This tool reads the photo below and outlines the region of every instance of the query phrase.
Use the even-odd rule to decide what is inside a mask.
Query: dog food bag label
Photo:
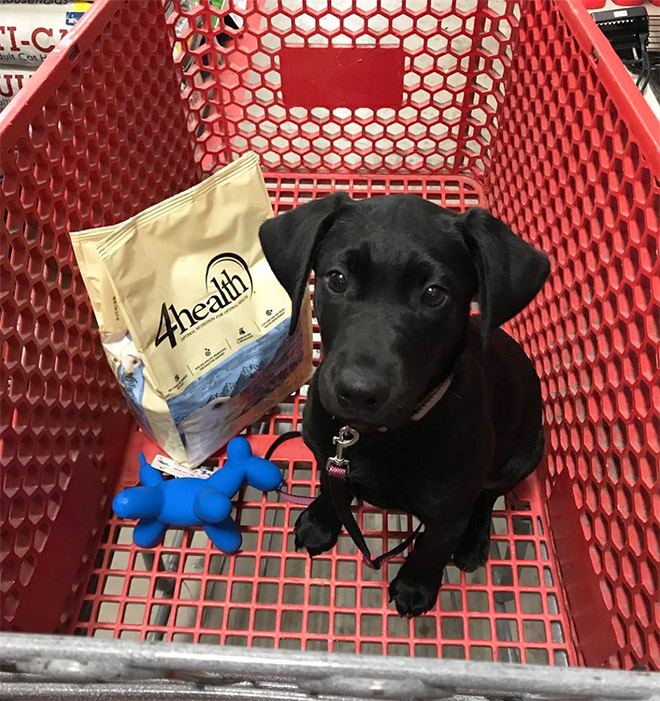
[[[0,0],[0,63],[25,66],[35,69],[42,63],[57,44],[68,32],[91,6],[91,2],[43,2],[35,3],[24,0]]]
[[[96,249],[97,244],[113,233],[116,227],[109,226],[70,234],[73,247],[99,327],[102,345],[105,355],[117,378],[128,405],[141,428],[170,454],[177,455],[184,454],[180,437],[166,403],[158,394],[145,376],[143,364],[131,339],[126,322],[116,312],[117,304],[113,288],[102,260]]]
[[[136,419],[176,462],[186,467],[197,466],[225,442],[305,382],[312,372],[311,310],[307,302],[296,334],[288,336],[292,301],[277,281],[263,254],[258,237],[259,225],[273,214],[256,155],[250,152],[194,187],[156,205],[117,226],[72,234],[76,255],[96,313],[104,348]]]

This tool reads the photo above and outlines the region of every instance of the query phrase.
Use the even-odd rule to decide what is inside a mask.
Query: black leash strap
[[[346,480],[329,476],[329,482],[331,498],[336,512],[344,527],[363,556],[364,562],[368,567],[377,570],[381,569],[382,565],[403,551],[412,544],[422,529],[422,523],[400,543],[393,548],[377,557],[373,558],[359,526],[350,507],[353,495]]]
[[[275,451],[280,445],[289,440],[300,437],[302,435],[300,431],[291,431],[285,433],[281,435],[271,444],[266,452],[264,457],[266,460],[270,460]]]
[[[327,465],[323,467],[328,473],[328,479],[331,499],[337,515],[346,530],[363,556],[364,563],[369,567],[376,570],[380,570],[383,564],[401,553],[414,542],[422,528],[422,523],[400,543],[388,551],[375,558],[372,557],[362,532],[351,510],[351,504],[354,496],[348,484],[346,477],[337,477],[330,473]],[[265,459],[270,460],[276,449],[286,441],[302,436],[300,431],[290,431],[277,437],[265,453]]]

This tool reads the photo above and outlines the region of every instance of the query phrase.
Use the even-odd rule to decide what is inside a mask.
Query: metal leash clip
[[[354,429],[349,426],[344,426],[339,431],[339,435],[333,437],[333,443],[336,447],[336,451],[334,456],[329,458],[326,464],[326,471],[332,477],[345,480],[347,476],[350,462],[344,456],[345,449],[356,444],[360,437],[359,433]]]

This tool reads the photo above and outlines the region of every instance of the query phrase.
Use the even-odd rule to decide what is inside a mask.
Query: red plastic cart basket
[[[660,669],[660,571],[659,420],[660,272],[658,258],[660,153],[657,120],[578,0],[233,0],[230,17],[209,2],[99,1],[80,21],[0,118],[3,225],[1,265],[2,281],[2,624],[4,631],[63,632],[81,636],[247,646],[261,665],[270,648],[295,652],[300,669],[316,669],[316,651],[390,655],[383,678],[399,669],[393,655],[469,660]],[[203,533],[171,531],[163,545],[146,552],[132,546],[131,525],[109,515],[110,499],[119,488],[134,481],[138,447],[154,452],[131,422],[101,351],[90,307],[66,232],[116,222],[194,183],[249,148],[260,154],[276,211],[339,189],[356,198],[406,191],[459,211],[480,203],[550,255],[554,272],[540,295],[510,326],[541,374],[549,439],[547,462],[515,493],[497,506],[490,563],[470,576],[449,566],[436,610],[415,620],[400,619],[387,600],[386,585],[402,562],[395,559],[382,573],[364,569],[349,538],[341,537],[335,552],[310,560],[292,546],[291,528],[299,509],[248,490],[235,505],[246,547],[231,559],[212,549]],[[364,506],[359,509],[361,524],[375,550],[387,549],[408,530],[408,518]],[[289,485],[302,494],[314,493],[317,471],[305,446],[295,440],[277,451]],[[275,435],[299,426],[304,391],[252,428],[251,441],[262,452]],[[2,642],[17,675],[30,645],[21,637]],[[71,637],[41,650],[81,650]],[[199,647],[190,647],[189,658],[204,667]]]

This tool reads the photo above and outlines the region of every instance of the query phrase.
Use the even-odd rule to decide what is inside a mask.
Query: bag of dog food
[[[258,239],[259,225],[273,214],[256,155],[250,152],[199,184],[152,207],[118,225],[70,234],[76,255],[94,309],[104,350],[133,412],[142,428],[180,465],[196,467],[232,437],[304,383],[312,373],[311,309],[307,301],[295,334],[288,336],[292,301],[278,283],[265,258]]]

